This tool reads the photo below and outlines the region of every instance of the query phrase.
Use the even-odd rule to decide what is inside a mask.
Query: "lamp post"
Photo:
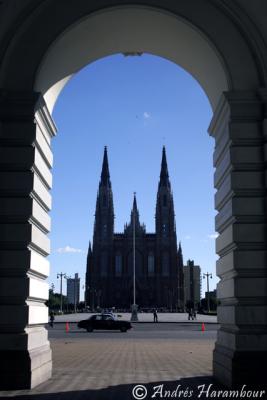
[[[133,301],[132,308],[131,321],[138,321],[137,307],[136,302],[136,264],[135,245],[135,205],[133,208]],[[135,198],[136,193],[134,191],[134,200]]]
[[[70,277],[72,276],[66,276],[66,277],[67,293],[66,291],[67,295],[67,310],[69,313],[69,302],[68,289],[68,285],[69,285],[68,281],[73,278]]]
[[[66,278],[66,274],[61,272],[62,273],[58,273],[57,275],[57,279],[61,278],[60,279],[60,311],[62,315],[62,279],[63,277]]]
[[[206,276],[207,282],[207,302],[208,314],[210,311],[210,304],[209,289],[209,278],[213,279],[212,278],[212,273],[207,273],[209,272],[205,273],[207,274],[203,273],[203,278],[204,280]]]
[[[74,284],[73,290],[74,294],[74,313],[76,313],[76,278],[74,274],[73,284]]]

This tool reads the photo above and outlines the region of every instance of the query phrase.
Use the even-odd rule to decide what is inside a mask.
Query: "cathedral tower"
[[[165,147],[164,145],[162,152],[161,170],[160,175],[160,180],[158,186],[157,198],[156,209],[156,233],[160,242],[165,243],[170,243],[170,241],[176,241],[176,235],[175,220],[173,198],[169,177],[168,170]]]
[[[110,178],[107,151],[107,147],[105,146],[102,166],[101,177],[98,190],[96,204],[94,229],[93,240],[93,248],[91,252],[89,246],[87,265],[87,270],[91,269],[87,274],[86,290],[89,303],[95,307],[100,305],[100,303],[105,303],[107,298],[109,297],[109,291],[108,278],[111,274],[112,258],[112,250],[114,230],[114,219],[113,196]]]
[[[103,159],[101,177],[97,196],[96,205],[95,218],[94,233],[93,242],[94,246],[98,244],[102,247],[106,246],[112,242],[114,230],[114,218],[113,197],[111,184],[109,170],[107,151],[107,146],[104,149],[104,155]]]
[[[162,156],[160,178],[158,186],[156,208],[156,250],[157,254],[156,258],[157,262],[157,291],[158,297],[157,302],[160,304],[166,304],[169,309],[177,307],[179,296],[179,271],[180,271],[177,246],[176,230],[173,197],[169,177],[166,154],[166,150],[164,145],[162,152]]]

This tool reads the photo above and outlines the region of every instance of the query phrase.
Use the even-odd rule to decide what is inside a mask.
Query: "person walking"
[[[154,319],[154,323],[157,322],[158,322],[158,318],[157,311],[158,310],[154,309],[153,314]]]
[[[192,308],[189,308],[188,313],[188,320],[192,319],[193,320],[194,319],[193,312]]]
[[[54,319],[55,319],[53,311],[51,311],[50,316],[50,327],[52,327],[53,329]]]

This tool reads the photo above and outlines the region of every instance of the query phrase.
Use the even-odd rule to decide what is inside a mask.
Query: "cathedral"
[[[173,310],[182,310],[184,305],[183,270],[183,261],[181,243],[177,249],[177,243],[174,208],[173,198],[168,171],[165,146],[163,146],[160,176],[156,200],[155,233],[146,232],[145,225],[140,223],[136,195],[134,195],[133,204],[129,223],[125,225],[123,233],[114,233],[114,213],[113,196],[109,170],[107,149],[105,146],[100,183],[97,195],[93,239],[93,243],[89,245],[86,274],[86,303],[93,309],[97,307],[106,308],[129,309],[133,303],[133,268],[135,264],[135,284],[136,304],[142,309],[154,308]]]

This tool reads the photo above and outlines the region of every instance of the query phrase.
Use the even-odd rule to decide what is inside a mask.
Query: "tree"
[[[53,288],[51,289],[49,289],[49,298],[45,303],[49,310],[58,311],[60,310],[61,295],[58,293],[54,293]],[[62,300],[63,308],[66,308],[67,302],[67,297],[63,295],[62,296]]]

